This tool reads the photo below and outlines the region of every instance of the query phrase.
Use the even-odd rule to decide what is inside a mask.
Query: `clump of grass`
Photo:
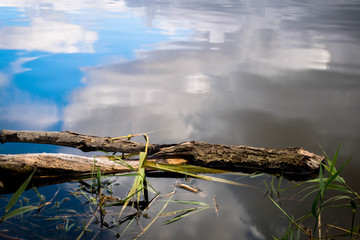
[[[311,185],[299,192],[304,195],[301,200],[313,198],[311,208],[308,213],[298,218],[296,218],[284,210],[280,203],[275,200],[273,192],[276,192],[279,199],[280,199],[279,192],[289,189],[289,188],[281,190],[279,184],[276,188],[272,180],[269,187],[265,182],[267,190],[266,194],[273,203],[290,222],[285,234],[280,239],[304,239],[300,236],[306,235],[308,239],[332,239],[337,236],[346,236],[353,240],[353,236],[359,237],[360,226],[355,226],[355,219],[357,211],[357,206],[360,201],[360,195],[352,189],[340,175],[346,165],[350,162],[351,158],[349,158],[338,170],[335,166],[339,156],[340,145],[332,159],[323,151],[326,158],[326,162],[322,164],[319,170],[319,174],[318,178],[294,185],[291,188],[298,187],[305,184],[309,184]],[[322,216],[325,210],[328,211],[341,207],[352,213],[351,225],[347,227],[342,227],[323,223]],[[313,218],[314,222],[313,226],[305,226],[305,219]],[[330,229],[340,231],[338,235],[330,236],[328,230]],[[325,225],[329,229],[324,232],[323,231]]]
[[[10,211],[19,199],[27,187],[31,180],[36,170],[35,168],[32,173],[29,176],[23,183],[19,188],[13,195],[9,201],[5,209],[5,213],[1,219],[0,220],[0,224],[4,221],[8,219],[27,212],[38,209],[42,206],[41,205],[37,206],[23,206]]]
[[[136,174],[131,188],[125,198],[124,198],[107,206],[119,205],[123,205],[118,216],[118,220],[119,226],[125,222],[129,222],[128,223],[123,231],[119,236],[122,236],[127,229],[134,223],[134,219],[137,219],[141,216],[146,217],[148,213],[144,213],[157,198],[159,194],[153,186],[146,180],[146,168],[156,170],[181,174],[189,177],[235,185],[244,187],[252,187],[252,186],[229,180],[198,174],[199,173],[227,173],[227,171],[213,169],[183,164],[175,165],[155,163],[147,160],[148,154],[149,138],[147,134],[136,134],[115,138],[113,139],[124,138],[130,139],[133,137],[142,135],[145,139],[146,143],[144,152],[139,152],[139,166],[137,170],[126,162],[125,155],[119,156],[112,154],[109,159],[129,168]],[[169,195],[171,196],[164,206],[157,214],[148,226],[142,229],[141,233],[136,237],[140,237],[159,217],[164,216],[177,215],[172,219],[166,221],[165,224],[169,224],[194,214],[205,210],[210,207],[206,204],[204,206],[182,209],[177,211],[162,213],[168,204],[170,202],[179,204],[179,201],[170,201],[174,193],[175,195],[175,191]],[[148,185],[155,194],[155,198],[144,207],[140,207],[140,202],[142,195],[146,200],[148,188]],[[138,211],[135,213],[122,217],[125,209],[129,204]],[[197,204],[192,201],[185,201],[181,204],[185,203],[190,204]]]

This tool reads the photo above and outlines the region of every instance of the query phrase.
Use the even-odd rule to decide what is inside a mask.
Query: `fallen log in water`
[[[36,168],[36,171],[33,178],[33,182],[37,186],[41,186],[69,181],[95,173],[96,173],[98,167],[102,174],[110,174],[132,172],[133,170],[129,167],[115,162],[113,157],[109,156],[105,156],[87,157],[75,155],[58,153],[37,153],[33,154],[0,154],[0,193],[12,192],[16,190],[32,171]],[[134,169],[138,168],[139,164],[139,160],[126,160],[126,163]],[[169,164],[179,163],[178,159],[176,162],[170,160],[158,160],[155,162]]]
[[[176,144],[148,144],[148,158],[154,161],[167,161],[167,163],[174,163],[175,160],[179,160],[183,163],[206,167],[236,171],[276,173],[284,176],[290,179],[306,179],[316,174],[324,157],[307,151],[299,147],[286,148],[282,149],[272,148],[258,148],[254,147],[213,144],[195,141]],[[77,148],[83,151],[92,151],[99,150],[111,152],[133,153],[137,153],[145,150],[145,144],[122,139],[115,139],[108,137],[102,137],[92,136],[71,132],[49,132],[27,131],[2,130],[0,136],[1,143],[12,142],[38,143],[47,144],[58,145]],[[61,154],[56,155],[46,154],[27,154],[23,155],[0,155],[0,172],[2,176],[8,175],[10,173],[20,175],[19,169],[28,169],[24,172],[30,172],[34,167],[38,167],[37,175],[52,176],[78,175],[90,173],[95,159],[76,156],[72,156]],[[120,166],[104,158],[98,158],[97,163],[105,173],[112,173],[124,171]],[[136,164],[133,160],[131,164]]]

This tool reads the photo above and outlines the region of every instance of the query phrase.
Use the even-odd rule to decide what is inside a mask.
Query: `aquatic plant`
[[[27,187],[31,180],[36,170],[35,168],[32,173],[29,176],[22,184],[19,188],[13,195],[9,201],[5,209],[5,213],[0,220],[0,224],[4,221],[8,219],[24,213],[30,211],[38,209],[42,206],[41,205],[37,206],[23,206],[10,211],[19,199]]]
[[[323,151],[326,157],[326,161],[319,170],[319,176],[315,179],[296,184],[288,188],[280,189],[280,184],[275,188],[273,178],[269,185],[265,182],[266,190],[266,194],[272,202],[289,221],[289,226],[280,239],[303,239],[303,234],[310,239],[332,239],[336,237],[346,236],[352,240],[354,236],[359,237],[360,225],[355,226],[355,218],[357,211],[357,206],[360,201],[360,195],[352,189],[340,175],[346,165],[351,161],[350,157],[338,170],[335,166],[339,156],[340,145],[332,159]],[[281,205],[280,193],[291,188],[298,188],[304,185],[310,185],[298,192],[304,195],[301,200],[312,198],[311,208],[308,213],[300,217],[296,218],[285,210]],[[322,217],[325,211],[341,207],[352,214],[350,226],[345,227],[324,223]],[[313,217],[313,226],[306,225],[305,220]],[[331,229],[331,233],[337,230],[337,234],[330,234]],[[277,195],[277,201],[274,197],[275,192]],[[327,228],[325,232],[322,229]]]

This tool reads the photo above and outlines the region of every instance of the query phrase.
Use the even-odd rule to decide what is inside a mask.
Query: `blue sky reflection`
[[[2,93],[0,97],[0,109],[2,128],[12,127],[16,121],[16,129],[31,129],[42,130],[55,128],[60,131],[59,124],[62,120],[62,108],[68,104],[69,97],[73,90],[83,85],[81,81],[83,74],[83,68],[108,63],[135,59],[137,50],[150,49],[152,44],[170,39],[168,34],[161,34],[161,30],[144,26],[141,19],[135,16],[136,11],[130,12],[124,4],[112,5],[100,3],[90,4],[86,1],[80,1],[73,5],[61,4],[55,2],[46,4],[35,1],[18,2],[7,1],[0,3],[1,14],[0,36],[0,87]]]

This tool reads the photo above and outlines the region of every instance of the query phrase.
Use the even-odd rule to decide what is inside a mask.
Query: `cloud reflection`
[[[2,36],[0,40],[0,48],[5,49],[19,49],[31,51],[36,51],[34,50],[56,53],[70,53],[83,52],[85,53],[94,52],[93,45],[97,40],[97,32],[89,31],[78,25],[54,21],[48,20],[41,18],[33,18],[29,26],[8,26],[0,29],[0,35]]]
[[[10,98],[12,99],[11,103],[0,107],[0,121],[4,121],[7,123],[16,124],[17,129],[46,130],[50,127],[57,123],[61,120],[59,107],[55,103],[48,101],[34,99],[29,93],[18,91],[10,93],[4,89],[3,94],[0,98],[0,102],[5,101]]]
[[[0,88],[7,85],[9,82],[9,76],[7,74],[0,72]]]
[[[9,67],[6,70],[6,74],[0,72],[0,88],[3,84],[2,94],[0,96],[0,121],[4,121],[5,123],[10,125],[15,124],[18,129],[46,130],[61,121],[60,110],[56,103],[45,99],[39,99],[35,97],[30,93],[16,88],[12,86],[11,81],[17,73],[19,74],[33,69],[24,67],[25,64],[34,60],[38,59],[38,57],[19,57],[13,62],[9,63]]]

